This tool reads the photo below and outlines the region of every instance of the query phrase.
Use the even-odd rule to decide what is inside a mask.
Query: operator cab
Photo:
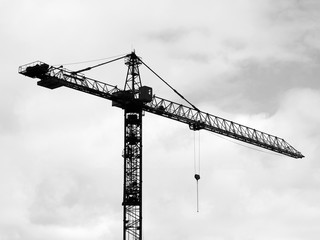
[[[153,101],[152,100],[152,88],[147,86],[143,86],[139,88],[139,99],[143,102],[145,103]]]

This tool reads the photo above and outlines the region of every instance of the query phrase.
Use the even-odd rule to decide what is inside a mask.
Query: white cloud
[[[133,47],[144,60],[188,99],[206,111],[283,137],[307,157],[302,160],[295,160],[248,149],[205,132],[201,133],[200,213],[196,213],[196,193],[193,164],[193,133],[180,123],[147,114],[144,120],[144,230],[145,238],[163,239],[169,236],[173,239],[220,239],[289,240],[316,239],[319,235],[319,165],[317,159],[319,136],[318,124],[320,119],[317,111],[320,101],[318,78],[318,5],[317,1],[222,1],[200,1],[195,4],[191,1],[135,1],[119,1],[111,3],[104,1],[60,1],[50,2],[33,0],[28,2],[6,1],[1,9],[2,65],[0,137],[1,150],[0,185],[0,239],[121,239],[122,223],[122,150],[123,138],[122,111],[111,107],[111,103],[70,89],[49,90],[37,87],[34,80],[17,75],[17,66],[38,59],[54,64],[74,62],[111,56],[129,52]],[[123,86],[126,68],[121,62],[86,74],[102,81]],[[142,82],[153,87],[156,94],[177,101],[181,101],[143,69]],[[79,64],[71,67],[79,70]]]

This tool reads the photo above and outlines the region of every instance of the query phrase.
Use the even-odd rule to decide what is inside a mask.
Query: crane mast
[[[88,68],[78,71],[72,71],[59,67],[54,67],[39,61],[24,65],[19,67],[19,73],[28,77],[41,79],[36,83],[40,86],[51,89],[55,89],[64,86],[113,101],[112,106],[118,107],[124,109],[124,147],[123,151],[124,169],[123,198],[122,204],[123,208],[123,240],[142,240],[142,122],[143,112],[145,111],[187,124],[188,124],[190,129],[195,130],[203,129],[263,148],[294,158],[303,158],[304,156],[283,139],[234,122],[208,113],[203,112],[193,106],[189,107],[156,96],[152,94],[152,88],[142,85],[140,77],[139,66],[145,63],[133,52],[124,56],[108,62],[125,58],[125,63],[128,67],[124,89],[122,90],[115,86],[86,77],[82,72],[93,68]]]
[[[125,63],[128,67],[127,75],[123,94],[128,93],[129,101],[121,106],[121,105],[118,106],[124,109],[124,150],[123,154],[124,162],[124,175],[123,198],[123,240],[138,240],[142,239],[142,105],[139,98],[139,90],[141,87],[141,81],[139,71],[139,65],[141,64],[138,57],[133,53],[127,58]],[[114,106],[118,105],[115,101]]]

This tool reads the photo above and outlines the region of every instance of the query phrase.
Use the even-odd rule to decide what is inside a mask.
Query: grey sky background
[[[67,64],[127,54],[134,50],[154,70],[201,110],[247,125],[283,138],[305,155],[305,159],[297,160],[246,147],[208,132],[201,131],[201,147],[200,212],[196,213],[196,183],[194,177],[194,135],[186,125],[146,113],[143,125],[144,140],[143,161],[143,228],[144,239],[252,240],[318,240],[320,233],[320,164],[317,156],[320,148],[320,85],[318,80],[320,73],[320,2],[315,0],[294,1],[248,0],[149,1],[143,0],[134,1],[64,0],[51,1],[35,0],[24,1],[6,0],[1,2],[0,15],[1,56],[0,107],[1,111],[0,126],[1,159],[0,164],[0,240],[83,240],[122,239],[122,205],[123,163],[121,155],[123,147],[123,110],[111,107],[111,102],[63,87],[53,91],[36,86],[36,81],[18,74],[18,66],[38,60],[76,70],[97,63]],[[121,87],[125,82],[126,66],[120,61],[86,73],[86,76]],[[142,83],[152,87],[156,95],[178,102],[183,102],[146,69],[141,67]]]

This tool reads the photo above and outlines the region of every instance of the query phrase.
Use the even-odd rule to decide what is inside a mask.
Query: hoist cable
[[[201,150],[201,140],[200,142],[201,139],[200,132],[199,130],[198,137],[198,173],[200,176],[200,164]]]
[[[198,173],[196,171],[196,135],[195,130],[193,136],[194,134],[194,174]]]
[[[168,83],[153,70],[146,64],[140,59],[141,63],[146,67],[161,80],[170,88],[178,95],[189,104],[196,110],[199,112],[201,111],[196,107],[184,97],[176,90]]]
[[[196,136],[196,131],[194,131],[194,173],[200,175],[200,167],[201,151],[201,143],[200,130],[198,133],[198,139]]]
[[[198,179],[196,182],[197,186],[197,212],[199,212],[199,190],[198,187],[199,189],[198,183]]]
[[[198,141],[197,141],[196,136],[195,130],[194,132],[194,171],[195,175],[194,176],[196,180],[196,196],[197,212],[199,212],[199,186],[198,182],[200,178],[200,133],[199,131],[198,137]],[[198,149],[197,147],[197,143],[195,143],[198,142]]]

